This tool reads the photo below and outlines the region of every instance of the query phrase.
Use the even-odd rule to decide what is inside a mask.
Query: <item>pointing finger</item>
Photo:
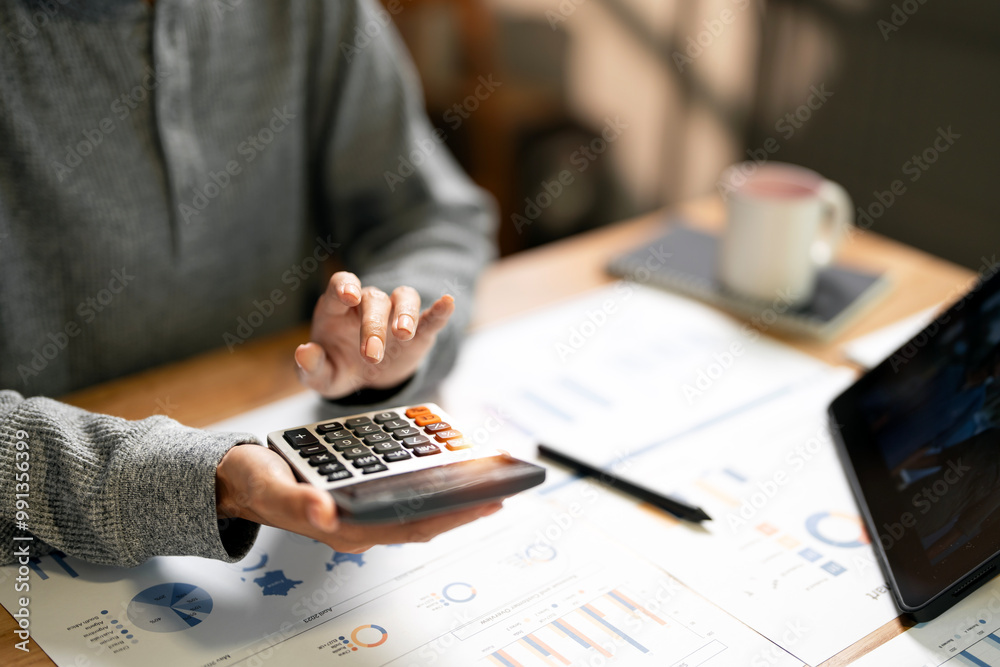
[[[388,295],[376,288],[367,287],[362,291],[361,308],[361,354],[368,361],[372,363],[379,363],[383,358],[386,344],[387,326],[392,304]]]
[[[411,339],[415,333],[420,310],[420,295],[414,288],[407,286],[400,286],[393,291],[391,297],[393,306],[392,321],[392,330],[395,337],[400,340],[405,341]]]

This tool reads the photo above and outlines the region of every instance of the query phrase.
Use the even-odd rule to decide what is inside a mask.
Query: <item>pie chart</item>
[[[176,632],[189,629],[204,621],[212,609],[213,603],[211,598],[205,590],[195,585],[184,583],[164,583],[146,589],[135,596],[127,606],[127,616],[135,627],[144,630],[162,633]]]

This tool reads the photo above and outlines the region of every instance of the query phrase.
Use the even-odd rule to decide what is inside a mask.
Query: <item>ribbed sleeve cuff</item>
[[[118,479],[120,526],[128,561],[139,563],[157,555],[192,555],[232,562],[241,560],[251,548],[260,528],[258,524],[243,520],[218,520],[215,491],[217,466],[229,448],[243,443],[261,445],[256,437],[247,433],[213,433],[184,427],[167,418],[152,418],[151,428],[141,436],[141,441],[131,453],[128,469]]]

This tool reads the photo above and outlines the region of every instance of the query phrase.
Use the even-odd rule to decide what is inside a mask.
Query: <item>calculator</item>
[[[339,516],[346,521],[358,523],[375,523],[410,520],[504,498],[542,483],[545,478],[545,468],[515,458],[502,451],[478,446],[454,426],[454,422],[437,404],[427,403],[359,414],[268,433],[268,444],[290,464],[298,479],[328,491],[337,503]]]

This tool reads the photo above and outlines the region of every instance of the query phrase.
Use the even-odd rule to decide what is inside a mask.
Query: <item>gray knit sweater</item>
[[[487,201],[458,169],[424,113],[413,73],[386,13],[369,0],[290,0],[286,2],[157,0],[153,10],[140,0],[0,0],[0,346],[0,433],[0,542],[23,534],[15,525],[19,443],[28,453],[30,485],[27,529],[41,549],[54,548],[97,562],[132,565],[158,554],[189,554],[232,560],[244,555],[257,527],[237,521],[220,532],[215,516],[214,469],[229,446],[255,440],[248,434],[207,434],[158,416],[135,423],[87,413],[45,398],[222,345],[241,355],[245,340],[282,329],[309,316],[320,286],[321,262],[328,256],[383,290],[412,284],[427,302],[448,291],[457,297],[458,312],[416,377],[394,401],[408,402],[447,372],[468,317],[474,279],[489,256],[493,216]]]

